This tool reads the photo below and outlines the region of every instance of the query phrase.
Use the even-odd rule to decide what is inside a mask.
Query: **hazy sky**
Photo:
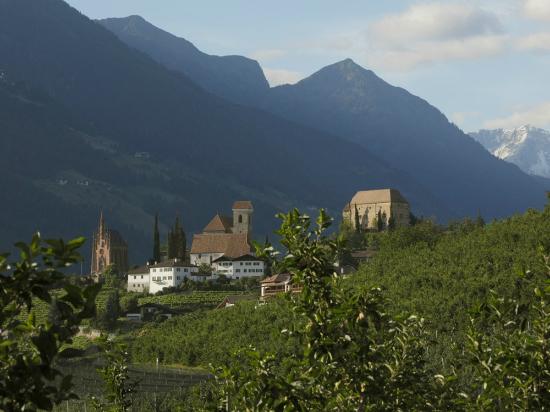
[[[324,66],[349,57],[391,83],[405,88],[436,106],[465,131],[472,131],[480,128],[513,127],[528,123],[539,127],[550,128],[550,0],[457,0],[423,1],[401,0],[348,0],[344,1],[312,0],[279,0],[275,2],[251,0],[68,0],[70,4],[91,18],[118,17],[137,14],[159,27],[193,42],[200,49],[211,54],[239,54],[258,59],[272,85],[298,81]]]

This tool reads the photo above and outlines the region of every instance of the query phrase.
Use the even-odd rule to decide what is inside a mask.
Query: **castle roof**
[[[233,205],[232,209],[245,210],[253,210],[253,206],[251,201],[246,201],[248,200],[244,201],[235,201]]]
[[[231,228],[233,223],[232,218],[216,214],[214,217],[203,230],[206,233],[216,233],[220,232],[223,233],[227,233],[231,232]]]
[[[394,189],[377,189],[379,190],[358,191],[351,200],[351,204],[363,204],[386,203],[408,203],[408,201],[402,196],[398,190]]]
[[[235,258],[252,253],[251,252],[251,247],[249,243],[247,234],[219,233],[194,234],[190,253],[194,254],[211,253],[220,253],[228,257]]]

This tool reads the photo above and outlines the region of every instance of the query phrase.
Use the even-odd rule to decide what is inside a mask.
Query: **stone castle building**
[[[212,265],[215,260],[224,256],[227,258],[238,258],[252,253],[252,248],[250,243],[252,232],[252,223],[253,207],[251,201],[236,201],[233,205],[232,209],[233,213],[232,217],[224,216],[216,214],[204,229],[202,233],[194,235],[190,252],[190,258],[191,264],[199,266],[202,264]]]
[[[397,189],[380,189],[374,190],[360,191],[356,193],[348,204],[344,207],[343,214],[343,221],[349,223],[354,230],[357,222],[356,214],[358,214],[358,220],[363,230],[377,229],[377,225],[379,212],[384,219],[385,217],[384,228],[388,225],[390,218],[393,218],[396,227],[401,226],[408,226],[410,223],[410,207],[408,202]]]
[[[104,221],[103,212],[101,212],[97,231],[93,234],[91,274],[98,281],[101,275],[109,265],[115,265],[117,270],[124,275],[128,272],[128,247],[126,242],[119,233],[115,230],[107,228]]]

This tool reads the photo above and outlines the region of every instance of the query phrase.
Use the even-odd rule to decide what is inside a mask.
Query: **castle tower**
[[[233,233],[240,234],[247,234],[250,239],[252,232],[252,221],[253,207],[251,201],[236,201],[233,205]]]

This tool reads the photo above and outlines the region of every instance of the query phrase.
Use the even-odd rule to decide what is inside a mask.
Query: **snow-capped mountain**
[[[495,156],[515,164],[527,173],[550,178],[550,132],[545,130],[527,125],[514,129],[506,129],[484,130],[470,134],[473,138],[479,142]]]

